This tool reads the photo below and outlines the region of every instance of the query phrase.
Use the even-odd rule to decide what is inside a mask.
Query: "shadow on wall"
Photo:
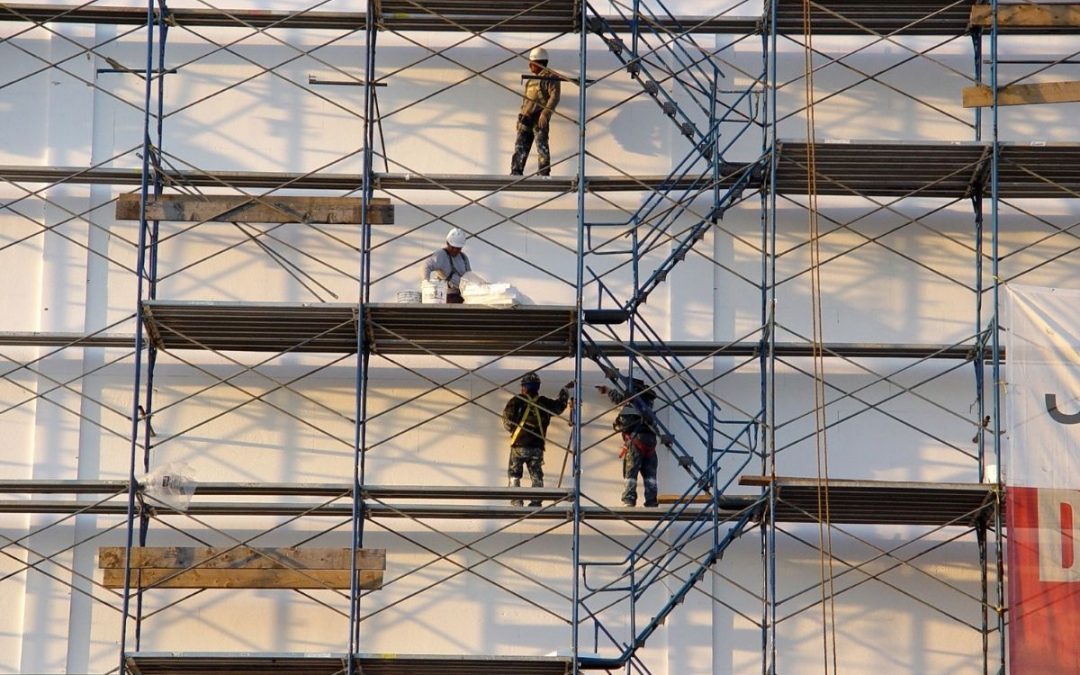
[[[661,130],[660,124],[667,120],[648,114],[655,111],[655,106],[650,100],[623,104],[611,120],[609,129],[613,138],[621,149],[633,154],[645,156],[658,156],[664,152],[662,137],[667,133]]]

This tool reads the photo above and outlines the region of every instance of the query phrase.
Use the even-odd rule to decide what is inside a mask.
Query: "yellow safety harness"
[[[525,397],[526,405],[526,409],[511,436],[511,446],[513,446],[522,431],[530,413],[535,414],[537,428],[542,435],[543,431],[542,419],[539,407],[536,404],[539,395],[535,397]]]

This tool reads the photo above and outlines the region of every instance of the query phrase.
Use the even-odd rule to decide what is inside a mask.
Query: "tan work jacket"
[[[529,120],[533,120],[541,126],[546,128],[552,114],[559,103],[561,92],[561,75],[546,67],[532,79],[526,80],[525,91],[520,112],[523,117]]]

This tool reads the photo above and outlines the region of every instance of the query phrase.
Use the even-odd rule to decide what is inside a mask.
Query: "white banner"
[[[1010,285],[1006,287],[1006,412],[1008,439],[1005,463],[1005,479],[1009,485],[1043,488],[1080,489],[1080,290],[1071,290]]]

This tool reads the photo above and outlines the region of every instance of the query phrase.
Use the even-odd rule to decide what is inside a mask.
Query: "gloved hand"
[[[596,388],[601,395],[605,395],[608,393],[609,389],[606,385],[596,385]]]
[[[444,272],[440,270],[433,270],[430,275],[429,280],[432,281],[442,281],[446,280],[446,276]]]
[[[572,380],[563,386],[562,388],[566,390],[572,390],[574,387],[575,383],[576,382]]]

